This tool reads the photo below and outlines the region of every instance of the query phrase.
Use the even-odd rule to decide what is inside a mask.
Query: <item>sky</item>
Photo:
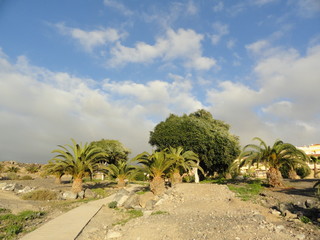
[[[298,146],[320,143],[320,0],[314,0],[176,0],[53,0],[0,0],[0,161],[8,161],[45,163],[54,156],[51,152],[59,145],[70,144],[72,138],[83,143],[105,139],[117,139],[132,151],[132,156],[152,149],[148,142],[149,134],[158,123],[165,120],[171,113],[179,115],[192,113],[202,108],[210,111],[215,119],[222,120],[231,125],[231,133],[239,136],[242,146],[252,143],[252,138],[259,137],[271,146],[277,138]]]

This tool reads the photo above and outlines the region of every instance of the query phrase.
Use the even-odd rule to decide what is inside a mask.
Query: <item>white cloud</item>
[[[207,70],[214,66],[216,62],[213,58],[203,57],[202,54],[201,43],[203,36],[191,30],[180,29],[176,32],[169,28],[166,33],[165,37],[160,37],[156,39],[156,42],[153,46],[143,42],[136,43],[134,48],[124,46],[119,43],[111,50],[112,57],[109,62],[109,65],[114,67],[128,63],[149,63],[156,59],[160,59],[165,62],[178,59],[184,62],[184,65],[189,68],[193,68],[199,70]]]
[[[104,0],[104,4],[109,7],[113,8],[117,10],[121,13],[126,16],[129,16],[133,14],[133,12],[124,5],[118,1],[114,0]]]
[[[91,79],[82,79],[63,72],[56,72],[30,65],[25,57],[21,57],[13,64],[9,62],[5,55],[0,53],[0,142],[1,160],[13,160],[25,162],[47,162],[52,156],[51,151],[57,148],[58,144],[70,144],[70,137],[84,143],[103,138],[110,139],[118,139],[133,151],[133,155],[145,151],[150,151],[151,147],[148,144],[149,133],[157,122],[164,119],[172,112],[180,114],[193,112],[203,107],[201,103],[191,93],[193,87],[190,78],[171,74],[168,76],[174,81],[168,82],[156,80],[145,83],[105,81],[103,85]]]
[[[106,45],[107,43],[111,43],[115,42],[121,38],[122,36],[123,35],[118,32],[118,30],[111,28],[102,28],[97,30],[87,31],[81,30],[83,29],[67,27],[64,23],[59,23],[55,25],[57,27],[61,34],[63,34],[69,36],[77,41],[83,47],[85,51],[89,51],[90,52],[96,47],[98,47]]]
[[[233,132],[241,136],[242,144],[247,144],[255,136],[261,137],[271,144],[275,139],[279,138],[297,145],[309,144],[313,142],[317,142],[320,131],[318,127],[320,123],[320,114],[319,107],[316,103],[320,102],[320,97],[318,88],[320,72],[320,45],[311,47],[304,56],[294,49],[287,50],[280,47],[274,47],[262,41],[257,42],[257,43],[250,45],[249,49],[258,54],[256,67],[254,69],[254,73],[257,78],[255,90],[244,84],[229,82],[221,82],[219,89],[208,90],[207,99],[211,106],[210,109],[216,117],[224,120],[231,124]]]
[[[263,6],[263,5],[271,3],[276,1],[278,0],[252,0],[252,3],[259,6]]]
[[[224,9],[224,5],[222,1],[220,1],[215,5],[213,7],[213,11],[215,12],[219,12],[223,10]]]
[[[192,0],[189,0],[188,4],[187,5],[187,11],[185,11],[189,14],[187,15],[194,15],[198,13],[198,9]]]
[[[215,32],[215,34],[211,35],[211,40],[213,45],[214,45],[218,44],[221,38],[229,33],[228,25],[227,24],[223,24],[219,22],[215,22],[214,24],[213,22],[213,28]]]
[[[296,10],[297,12],[300,16],[309,18],[312,17],[319,15],[320,11],[320,1],[318,0],[296,0],[294,1],[288,1],[292,4],[296,5]]]

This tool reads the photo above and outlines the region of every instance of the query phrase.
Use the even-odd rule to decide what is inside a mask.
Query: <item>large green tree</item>
[[[238,157],[240,150],[239,140],[237,136],[231,134],[229,131],[230,126],[224,122],[213,118],[210,112],[202,109],[188,115],[179,116],[172,114],[164,121],[159,123],[150,134],[149,142],[152,146],[156,146],[159,151],[171,147],[177,148],[181,146],[185,149],[192,151],[198,155],[200,160],[200,165],[206,174],[212,174],[215,172],[222,173],[226,171],[231,163]]]
[[[276,187],[283,187],[282,176],[280,170],[279,170],[281,166],[286,166],[293,170],[295,166],[307,167],[308,156],[302,151],[298,149],[290,143],[285,143],[281,140],[277,140],[272,146],[269,146],[261,139],[257,137],[253,139],[259,142],[258,144],[249,144],[244,147],[242,152],[239,157],[240,162],[239,165],[240,168],[246,165],[250,166],[262,164],[268,168],[267,175],[268,182],[271,186]]]
[[[102,151],[106,153],[106,156],[101,159],[102,160],[107,162],[107,163],[116,165],[120,161],[127,161],[128,159],[128,155],[130,154],[130,150],[124,146],[121,142],[117,140],[101,139],[102,140],[90,142],[92,143],[89,144],[98,147],[102,149]]]

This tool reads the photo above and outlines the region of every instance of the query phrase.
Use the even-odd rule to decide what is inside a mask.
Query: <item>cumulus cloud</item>
[[[98,47],[106,45],[107,43],[111,43],[115,42],[121,38],[122,34],[119,33],[118,30],[111,28],[101,28],[97,30],[87,31],[78,28],[74,28],[68,27],[63,23],[57,23],[59,24],[55,24],[55,25],[62,35],[63,34],[69,36],[75,40],[83,47],[85,51],[91,52],[95,47]]]
[[[104,4],[108,7],[114,8],[115,9],[121,13],[126,16],[129,16],[133,14],[133,12],[120,2],[119,1],[111,0],[104,0]]]
[[[318,141],[318,137],[320,133],[318,126],[320,122],[319,107],[315,103],[320,102],[320,97],[317,86],[319,84],[320,68],[320,45],[311,47],[304,56],[295,49],[285,49],[278,47],[274,47],[263,42],[263,40],[250,45],[248,50],[257,53],[257,63],[254,69],[254,74],[256,78],[256,88],[251,88],[243,83],[221,82],[219,89],[208,90],[207,97],[212,106],[210,108],[217,116],[225,120],[231,124],[235,133],[241,136],[242,142],[246,144],[255,136],[261,137],[267,141],[273,141],[279,138],[297,145],[308,144]]]
[[[223,24],[219,22],[215,22],[214,24],[213,22],[213,28],[215,32],[215,34],[211,35],[211,40],[213,45],[214,45],[218,44],[221,38],[229,33],[228,26],[227,24]]]
[[[132,150],[134,155],[146,150],[150,152],[151,148],[148,144],[149,133],[153,128],[155,124],[164,119],[172,112],[181,114],[195,111],[203,106],[191,93],[192,89],[191,80],[185,77],[169,74],[170,82],[155,80],[146,83],[124,82],[117,82],[106,79],[102,84],[91,79],[85,79],[76,77],[64,72],[54,72],[31,65],[25,57],[21,56],[15,63],[11,63],[3,53],[0,53],[0,123],[1,129],[0,142],[1,160],[13,160],[25,162],[47,162],[52,156],[51,151],[57,148],[57,144],[69,144],[71,137],[82,143],[103,139],[115,139],[119,140]]]
[[[185,66],[191,68],[198,70],[208,70],[216,64],[215,59],[202,56],[201,42],[203,38],[203,35],[197,33],[190,29],[187,30],[183,29],[176,30],[168,29],[165,36],[157,38],[155,44],[151,45],[143,42],[136,43],[135,48],[123,46],[120,42],[111,50],[112,59],[108,62],[109,65],[114,67],[119,65],[123,65],[127,63],[150,63],[156,59],[160,59],[165,62],[175,60],[183,61]]]

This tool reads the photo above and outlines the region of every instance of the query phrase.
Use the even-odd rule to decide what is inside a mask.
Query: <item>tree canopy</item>
[[[100,148],[106,153],[106,157],[104,157],[104,159],[107,163],[116,165],[119,161],[124,161],[128,160],[128,155],[130,154],[130,150],[123,145],[120,141],[116,140],[100,139],[102,140],[90,142],[90,144]]]
[[[171,147],[177,147],[181,146],[185,149],[190,150],[199,155],[200,165],[206,173],[212,174],[215,172],[221,173],[226,171],[231,163],[238,157],[240,150],[239,140],[237,136],[233,135],[229,132],[230,126],[224,122],[213,118],[210,112],[202,109],[188,115],[179,116],[172,114],[164,121],[160,122],[150,133],[149,143],[161,150]]]

